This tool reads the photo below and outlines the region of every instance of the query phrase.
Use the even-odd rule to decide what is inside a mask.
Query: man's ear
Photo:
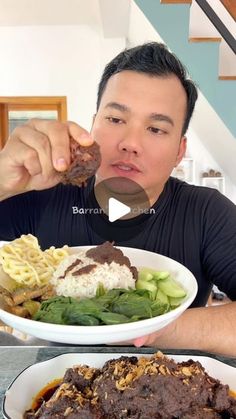
[[[186,152],[187,144],[187,138],[186,136],[182,136],[179,145],[178,153],[176,157],[175,167],[178,166],[178,165],[183,158]]]

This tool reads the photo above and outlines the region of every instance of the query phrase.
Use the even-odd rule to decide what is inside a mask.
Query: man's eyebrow
[[[167,115],[155,113],[153,113],[150,115],[150,119],[154,121],[163,121],[167,122],[173,126],[174,126],[174,122],[173,122],[172,118],[171,118]]]
[[[174,123],[172,119],[167,115],[156,113],[151,113],[149,117],[151,120],[156,121],[164,121],[174,126]],[[121,104],[117,102],[110,102],[106,104],[105,108],[110,108],[118,110],[122,112],[130,112],[130,108],[123,104]]]
[[[116,102],[110,102],[106,104],[105,108],[110,108],[118,110],[122,112],[129,112],[130,110],[127,106]]]

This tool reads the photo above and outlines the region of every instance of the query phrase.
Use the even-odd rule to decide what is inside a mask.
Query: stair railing
[[[206,0],[196,0],[196,2],[203,11],[208,18],[218,31],[222,37],[226,42],[235,54],[236,54],[236,40],[234,37],[227,28],[213,9]]]

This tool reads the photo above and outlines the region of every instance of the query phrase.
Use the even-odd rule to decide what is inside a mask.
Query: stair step
[[[221,2],[222,2],[224,6],[230,14],[234,19],[235,21],[236,19],[236,4],[235,0],[221,0]]]
[[[220,37],[190,37],[189,40],[189,42],[221,42],[222,38]]]
[[[192,0],[161,0],[160,2],[164,4],[191,4],[192,2]]]
[[[219,80],[236,80],[236,76],[219,76]]]

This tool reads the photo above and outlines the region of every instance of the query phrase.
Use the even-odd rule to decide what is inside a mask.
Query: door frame
[[[58,120],[64,123],[67,119],[67,98],[64,96],[28,96],[20,96],[16,97],[0,97],[0,149],[3,147],[8,138],[9,132],[8,128],[9,124],[9,111],[26,110],[30,111],[35,110],[56,110],[58,114]]]

